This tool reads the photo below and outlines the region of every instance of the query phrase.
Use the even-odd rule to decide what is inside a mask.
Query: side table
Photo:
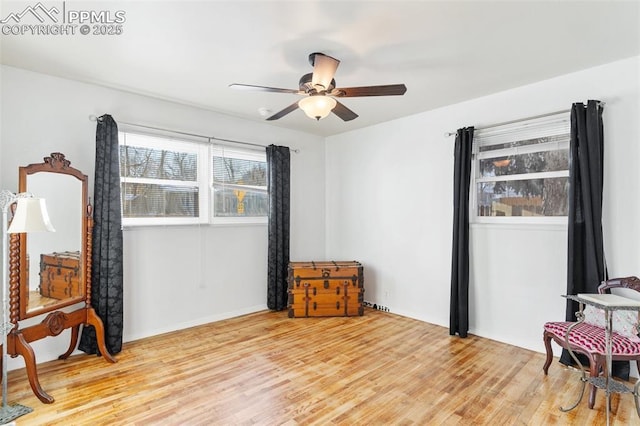
[[[640,380],[636,382],[634,389],[630,389],[624,384],[612,379],[610,375],[612,363],[612,348],[611,341],[613,312],[618,310],[635,311],[640,312],[640,301],[612,294],[578,294],[576,295],[564,295],[563,297],[580,303],[580,311],[576,314],[578,321],[567,329],[565,339],[567,343],[567,347],[570,348],[569,339],[569,335],[574,327],[584,321],[584,316],[582,312],[584,305],[590,305],[603,310],[605,317],[605,327],[606,369],[604,377],[586,377],[583,367],[573,351],[569,349],[570,355],[580,368],[582,372],[582,378],[583,386],[582,391],[576,403],[567,409],[561,408],[564,411],[569,411],[576,407],[580,402],[584,394],[584,388],[586,381],[598,387],[605,390],[606,398],[606,415],[607,425],[610,425],[610,396],[612,392],[619,393],[633,393],[637,411],[640,413],[638,406],[638,390],[640,386]]]

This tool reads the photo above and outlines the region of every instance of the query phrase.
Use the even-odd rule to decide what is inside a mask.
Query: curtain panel
[[[288,306],[287,279],[289,256],[290,228],[290,152],[289,147],[270,145],[266,148],[267,168],[267,184],[269,196],[268,233],[268,258],[267,307],[272,310],[283,310]]]
[[[469,322],[468,296],[469,290],[469,196],[471,168],[471,161],[474,127],[457,129],[455,142],[454,179],[453,222],[452,258],[451,275],[450,323],[450,335],[457,334],[461,337],[467,337]]]
[[[93,230],[91,288],[91,305],[104,323],[106,348],[112,354],[120,353],[122,346],[123,320],[123,237],[122,232],[118,129],[117,124],[110,115],[104,115],[97,120],[96,137],[96,150],[94,192],[94,226]],[[93,326],[87,326],[83,328],[79,349],[87,353],[100,355],[98,350],[95,330]]]
[[[604,251],[602,221],[604,161],[603,115],[603,106],[599,101],[589,100],[586,106],[582,103],[573,103],[571,111],[570,156],[568,234],[567,277],[567,294],[590,293],[597,293],[597,289],[601,282],[608,278]],[[619,377],[628,378],[629,368],[628,362],[615,362],[611,373]],[[579,310],[578,302],[567,301],[566,321],[576,321],[575,313]],[[567,351],[564,349],[560,360],[563,364],[570,365],[574,362]],[[590,363],[585,356],[581,360],[586,366]]]
[[[595,293],[600,283],[605,279],[606,271],[603,241],[602,218],[604,149],[602,112],[603,108],[598,101],[589,100],[586,107],[581,103],[573,103],[571,112],[570,162],[568,236],[568,267],[567,288],[568,294],[587,293]],[[570,302],[567,311],[567,320],[575,321],[575,313],[578,309],[577,302]]]

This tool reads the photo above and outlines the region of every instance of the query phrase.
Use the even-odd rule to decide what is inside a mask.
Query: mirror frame
[[[28,192],[27,177],[37,173],[55,173],[67,175],[77,178],[81,183],[81,205],[76,208],[82,208],[81,215],[82,221],[81,225],[80,270],[80,288],[83,289],[83,294],[72,298],[60,300],[61,302],[28,311],[29,293],[27,251],[27,234],[23,233],[19,234],[19,290],[17,295],[11,292],[11,304],[16,308],[16,295],[19,306],[19,320],[35,317],[68,306],[90,300],[87,293],[91,288],[86,284],[90,282],[87,274],[90,273],[90,261],[88,261],[89,225],[89,220],[91,213],[91,208],[88,202],[88,177],[79,170],[70,166],[70,161],[65,159],[65,155],[55,151],[48,157],[43,158],[44,162],[31,164],[27,166],[19,167],[19,192]],[[33,194],[37,197],[41,194]]]

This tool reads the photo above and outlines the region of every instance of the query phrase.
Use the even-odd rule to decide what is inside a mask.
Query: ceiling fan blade
[[[340,61],[334,58],[321,53],[312,53],[309,58],[310,61],[314,67],[312,79],[312,86],[319,91],[324,90],[328,90],[331,84]]]
[[[341,97],[353,97],[378,96],[403,95],[407,90],[405,84],[394,84],[390,85],[370,86],[344,88],[336,88],[330,95]]]
[[[336,100],[336,105],[333,109],[332,112],[335,114],[344,121],[350,121],[358,117],[358,115],[354,112],[345,106],[341,103],[337,101]]]
[[[305,93],[299,90],[289,89],[277,88],[262,86],[253,85],[239,84],[234,83],[229,85],[230,88],[242,90],[253,90],[269,92],[282,93],[303,94]]]
[[[272,121],[277,120],[283,117],[298,108],[298,102],[295,102],[282,110],[271,116],[266,119],[268,121]]]

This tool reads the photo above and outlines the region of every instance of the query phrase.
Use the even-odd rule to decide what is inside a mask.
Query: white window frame
[[[263,225],[268,223],[268,215],[262,216],[234,217],[230,216],[220,217],[215,217],[215,203],[213,179],[213,156],[223,157],[224,156],[228,157],[255,161],[266,162],[266,152],[261,151],[222,146],[212,146],[209,160],[211,172],[209,182],[209,193],[211,217],[211,223],[215,225],[221,225],[252,224]],[[245,188],[262,189],[261,187],[244,186]],[[269,189],[265,188],[266,192]]]
[[[187,153],[193,153],[197,155],[198,160],[197,182],[159,179],[120,177],[121,183],[133,183],[170,184],[174,186],[198,186],[199,202],[198,210],[200,216],[183,218],[173,217],[129,218],[122,216],[122,226],[154,226],[177,225],[206,224],[209,220],[208,179],[209,173],[209,150],[207,145],[201,143],[185,141],[162,136],[126,131],[119,131],[119,146],[132,146],[165,150],[174,150]]]
[[[478,216],[477,184],[487,182],[569,177],[569,170],[546,172],[540,172],[492,177],[480,177],[479,162],[483,159],[536,152],[551,151],[561,149],[569,149],[570,118],[569,111],[527,120],[519,121],[474,132],[472,152],[472,160],[470,190],[470,224],[526,224],[567,225],[567,216]],[[480,147],[489,146],[508,142],[561,135],[567,134],[566,140],[555,142],[550,142],[496,150],[480,152]]]

